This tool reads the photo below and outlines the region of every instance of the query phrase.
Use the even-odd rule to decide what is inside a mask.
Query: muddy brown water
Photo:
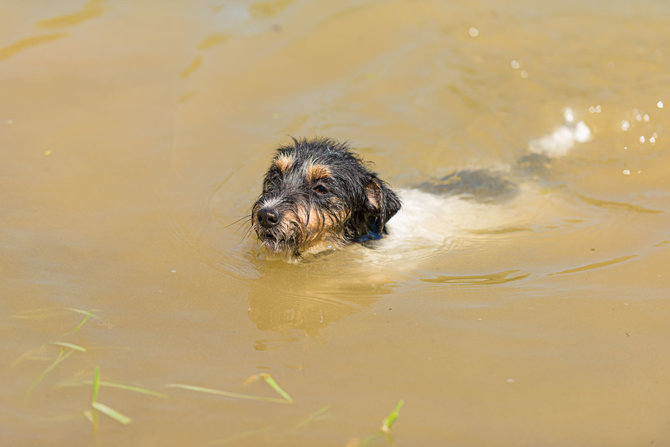
[[[0,17],[0,221],[1,335],[0,425],[4,445],[288,445],[603,446],[664,445],[670,442],[670,132],[670,8],[666,1],[456,2],[428,1],[269,1],[139,2],[91,0],[4,3]],[[275,146],[295,136],[325,135],[350,141],[391,185],[404,188],[460,169],[509,166],[536,140],[561,125],[566,107],[589,126],[593,137],[554,163],[548,178],[537,179],[534,197],[517,203],[511,222],[480,222],[463,244],[456,240],[413,258],[368,261],[359,246],[296,265],[268,259],[247,232],[245,220]],[[294,400],[293,404],[240,399],[168,386],[182,384],[281,400],[264,381],[243,385],[249,376],[269,373]],[[95,367],[103,382],[96,399],[131,419],[125,426],[91,407]],[[405,401],[389,437],[371,438],[400,399]],[[130,385],[164,394],[164,398],[113,387],[105,383]]]

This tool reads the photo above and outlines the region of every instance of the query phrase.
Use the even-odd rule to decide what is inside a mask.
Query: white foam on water
[[[592,133],[590,129],[583,120],[575,122],[575,117],[574,112],[569,108],[564,109],[564,123],[551,133],[530,141],[528,148],[531,153],[541,154],[553,158],[558,158],[567,155],[574,147],[576,143],[582,143],[590,141],[592,137]]]

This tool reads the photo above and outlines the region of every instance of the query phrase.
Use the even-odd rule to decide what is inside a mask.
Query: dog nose
[[[275,226],[279,221],[279,214],[275,210],[268,208],[263,208],[258,211],[257,217],[260,223],[264,228],[271,228]]]

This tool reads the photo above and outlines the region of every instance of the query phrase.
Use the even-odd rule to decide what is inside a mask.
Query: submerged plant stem
[[[172,388],[178,388],[197,392],[210,394],[223,396],[238,399],[252,400],[285,404],[292,403],[284,399],[270,398],[231,392],[184,384],[168,384],[167,387]]]
[[[44,378],[50,372],[57,366],[73,354],[74,350],[69,350],[65,353],[66,348],[62,347],[56,359],[39,375],[31,385],[27,391],[27,395],[29,396],[37,386]]]
[[[136,386],[116,383],[103,381],[98,382],[100,387],[105,387],[119,389],[138,393],[162,398],[167,398],[168,396],[162,393]],[[57,385],[60,387],[69,387],[86,386],[91,385],[95,382],[91,380],[83,380],[79,382],[64,382]]]

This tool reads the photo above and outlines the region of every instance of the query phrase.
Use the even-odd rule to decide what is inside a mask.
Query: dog
[[[387,234],[386,224],[402,206],[398,195],[350,149],[347,144],[327,138],[293,139],[292,144],[279,147],[264,178],[262,194],[253,206],[251,216],[252,228],[265,249],[288,260],[292,260],[357,243],[377,240]]]
[[[253,205],[251,215],[251,228],[266,251],[290,262],[295,262],[310,256],[356,244],[372,247],[389,234],[389,221],[393,218],[394,236],[400,235],[399,243],[409,247],[444,244],[450,229],[461,227],[473,230],[476,225],[489,225],[493,221],[501,221],[499,211],[487,204],[499,204],[519,194],[520,186],[509,180],[505,174],[488,169],[473,169],[454,172],[437,181],[422,183],[414,188],[395,191],[354,152],[348,144],[328,138],[292,139],[292,143],[277,149],[263,180],[262,193]],[[590,140],[590,131],[583,121],[575,122],[573,112],[567,108],[564,112],[565,123],[551,134],[530,142],[529,153],[520,158],[517,167],[528,172],[544,169],[552,158],[565,155],[575,143]]]

